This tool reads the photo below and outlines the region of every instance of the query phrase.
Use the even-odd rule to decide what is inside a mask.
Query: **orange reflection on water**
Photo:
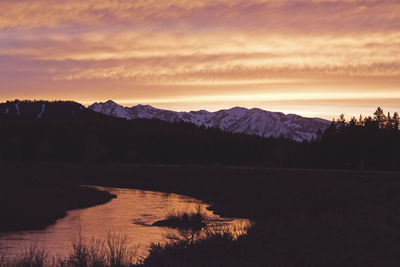
[[[164,227],[151,226],[155,221],[162,220],[172,212],[195,212],[200,205],[202,211],[210,220],[218,225],[230,227],[231,231],[244,228],[239,226],[249,225],[248,220],[222,218],[207,209],[207,205],[198,200],[186,196],[148,191],[128,189],[97,187],[118,196],[106,204],[84,209],[69,211],[67,216],[59,220],[53,225],[44,230],[34,231],[23,231],[4,234],[0,234],[0,255],[12,257],[20,254],[22,249],[30,246],[34,243],[43,248],[51,255],[65,257],[71,252],[73,242],[79,232],[85,240],[100,239],[106,239],[108,232],[119,232],[127,235],[130,246],[139,246],[139,255],[146,256],[151,243],[161,243],[166,240],[166,236],[179,234],[177,230]]]

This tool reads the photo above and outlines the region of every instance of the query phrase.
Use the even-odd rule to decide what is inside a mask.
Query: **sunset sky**
[[[150,104],[156,107],[178,110],[218,109],[236,106],[257,107],[269,110],[330,119],[343,113],[349,118],[361,114],[372,114],[378,105],[386,111],[400,111],[400,0],[207,0],[29,0],[0,0],[0,101],[15,99],[72,99],[84,104],[111,99],[123,105]]]

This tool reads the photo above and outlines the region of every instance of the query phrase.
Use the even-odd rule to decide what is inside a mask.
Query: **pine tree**
[[[360,126],[364,125],[364,120],[362,114],[360,114],[359,121],[358,120],[358,125],[360,125]]]
[[[357,126],[357,119],[354,117],[352,117],[349,123],[350,126],[353,127]]]
[[[400,121],[400,117],[398,113],[396,111],[393,115],[393,118],[392,119],[394,124],[394,128],[397,130],[399,130]]]
[[[382,108],[378,107],[376,111],[374,113],[374,119],[376,123],[377,121],[377,123],[379,127],[379,128],[383,128],[383,127],[385,124],[387,119]]]

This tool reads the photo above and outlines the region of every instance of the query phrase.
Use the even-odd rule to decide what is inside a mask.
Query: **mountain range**
[[[330,121],[318,118],[307,118],[293,114],[286,114],[279,112],[271,112],[257,108],[249,109],[241,107],[237,107],[211,112],[204,110],[185,112],[180,112],[160,109],[147,105],[139,105],[131,107],[124,107],[110,100],[106,102],[96,103],[89,106],[89,109],[111,116],[132,120],[141,118],[162,120],[170,122],[177,122],[182,121],[191,123],[208,128],[215,127],[227,132],[238,133],[242,133],[267,137],[277,137],[282,136],[290,138],[297,141],[310,140],[317,135],[319,129],[323,130],[329,126]]]

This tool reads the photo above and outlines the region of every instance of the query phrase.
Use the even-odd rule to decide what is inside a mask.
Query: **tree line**
[[[338,119],[333,121],[329,127],[322,133],[321,132],[314,142],[319,148],[319,154],[324,155],[324,167],[354,169],[370,169],[393,170],[399,170],[399,162],[400,158],[398,154],[400,147],[400,120],[399,115],[396,111],[393,116],[389,113],[385,114],[382,108],[378,107],[373,116],[369,116],[364,118],[360,115],[358,120],[353,117],[347,122],[343,114]]]

